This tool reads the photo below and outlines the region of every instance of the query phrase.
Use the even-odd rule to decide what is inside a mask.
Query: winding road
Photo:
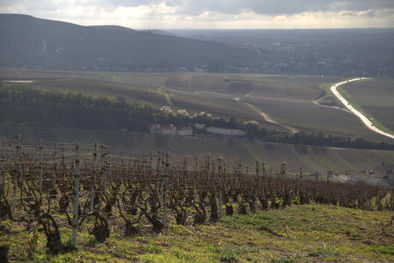
[[[377,133],[390,138],[394,140],[394,135],[391,134],[383,131],[376,127],[374,125],[366,116],[356,109],[338,92],[337,88],[343,85],[348,83],[368,79],[366,78],[362,77],[360,78],[356,78],[345,81],[339,82],[332,85],[330,89],[331,89],[332,93],[344,104],[346,108],[359,118],[367,128]]]

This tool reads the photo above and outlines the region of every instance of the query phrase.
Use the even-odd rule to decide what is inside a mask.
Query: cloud
[[[213,11],[225,13],[235,14],[245,10],[249,10],[259,14],[274,15],[290,15],[298,13],[320,11],[328,11],[351,10],[356,11],[372,9],[394,8],[394,1],[390,0],[349,0],[345,1],[331,0],[229,0],[223,1],[201,0],[168,0],[167,5],[180,7],[183,12],[195,14],[201,13],[207,11]]]
[[[99,24],[116,24],[134,28],[314,28],[337,27],[392,27],[394,23],[394,0],[388,0],[243,0],[227,0],[223,1],[203,0],[34,0],[0,0],[0,12],[7,13],[24,13],[44,18],[67,21],[86,25]]]

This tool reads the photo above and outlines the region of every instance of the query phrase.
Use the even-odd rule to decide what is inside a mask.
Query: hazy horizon
[[[0,14],[15,15],[23,15],[30,16],[35,18],[55,21],[73,24],[87,27],[92,26],[118,26],[127,28],[131,29],[142,30],[152,30],[175,31],[239,31],[246,30],[244,31],[265,30],[361,30],[366,29],[364,30],[373,29],[394,29],[394,25],[385,27],[337,27],[339,28],[331,27],[324,28],[324,27],[318,28],[320,27],[312,28],[186,28],[188,27],[180,28],[182,27],[176,28],[135,28],[118,24],[83,24],[75,22],[69,21],[53,18],[49,18],[41,17],[25,13],[0,13]]]
[[[201,30],[214,29],[327,29],[350,28],[392,28],[394,24],[394,2],[387,0],[368,1],[352,0],[341,1],[335,0],[322,1],[292,0],[285,0],[280,2],[269,0],[264,1],[250,0],[246,1],[236,0],[229,1],[225,4],[208,1],[182,0],[155,0],[143,1],[139,0],[131,1],[105,0],[68,1],[60,0],[41,0],[32,2],[25,0],[5,0],[0,3],[0,13],[24,14],[46,19],[63,21],[87,26],[92,25],[116,25],[138,29],[156,29],[163,30],[186,29],[190,30],[195,29]]]

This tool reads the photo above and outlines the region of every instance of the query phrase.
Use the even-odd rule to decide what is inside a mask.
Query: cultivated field
[[[348,93],[352,102],[356,103],[367,115],[375,119],[393,133],[394,129],[394,81],[390,79],[370,79],[355,83],[350,83],[344,86],[344,90]]]
[[[45,71],[2,68],[0,72],[1,79],[25,79],[34,80],[34,84],[23,84],[42,89],[52,89],[80,93],[99,94],[111,97],[122,97],[131,101],[144,101],[150,103],[155,107],[169,106],[175,109],[185,109],[190,112],[199,112],[204,111],[218,117],[227,118],[232,117],[243,120],[255,120],[265,127],[289,132],[301,131],[348,136],[360,136],[373,140],[384,140],[385,138],[375,134],[364,127],[358,119],[351,114],[338,108],[318,104],[315,100],[324,96],[327,85],[342,79],[339,77],[292,75],[219,74],[188,73],[170,74],[138,74],[116,73]],[[386,109],[391,107],[389,96],[391,91],[382,87],[381,92],[374,95],[374,101],[384,101],[378,108],[372,109],[371,114],[375,112],[379,115],[384,115],[381,122],[391,125],[390,110]],[[368,97],[368,88],[362,93]],[[380,81],[388,87],[389,82]],[[4,85],[17,85],[9,83]]]
[[[326,134],[350,136],[359,136],[378,141],[386,139],[366,129],[356,117],[335,105],[331,106],[318,104],[331,96],[327,87],[342,78],[322,76],[259,75],[245,74],[145,74],[45,71],[21,69],[0,68],[1,79],[14,80],[32,80],[34,83],[1,83],[8,87],[21,86],[42,91],[54,91],[62,93],[85,94],[92,96],[103,96],[114,99],[121,97],[132,102],[142,101],[149,103],[155,108],[169,106],[175,109],[183,109],[196,113],[203,111],[227,119],[231,117],[242,120],[257,120],[260,126],[286,132],[303,131]],[[37,124],[25,123],[21,124],[3,123],[0,126],[0,135],[11,137],[20,134],[25,138],[43,138],[49,141],[93,143],[97,141],[116,146],[130,147],[136,152],[154,152],[159,149],[168,150],[177,155],[188,156],[224,155],[227,159],[236,160],[241,157],[247,164],[252,165],[256,159],[276,169],[285,160],[290,173],[297,173],[301,167],[304,172],[326,174],[328,170],[338,174],[358,175],[360,179],[371,182],[377,182],[386,185],[391,183],[381,180],[382,174],[378,177],[366,175],[368,171],[375,171],[383,162],[387,166],[381,169],[389,169],[394,166],[394,155],[393,151],[344,149],[260,142],[234,138],[175,136],[169,136],[117,131],[85,130],[80,129],[41,127]],[[353,84],[346,88],[365,109],[377,114],[376,118],[388,127],[392,124],[390,80],[372,80]],[[371,82],[376,84],[373,95],[369,96]]]

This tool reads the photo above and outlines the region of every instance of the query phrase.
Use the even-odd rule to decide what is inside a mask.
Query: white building
[[[245,131],[237,129],[231,129],[215,127],[207,127],[206,130],[208,133],[216,135],[229,136],[243,136],[247,134]]]

